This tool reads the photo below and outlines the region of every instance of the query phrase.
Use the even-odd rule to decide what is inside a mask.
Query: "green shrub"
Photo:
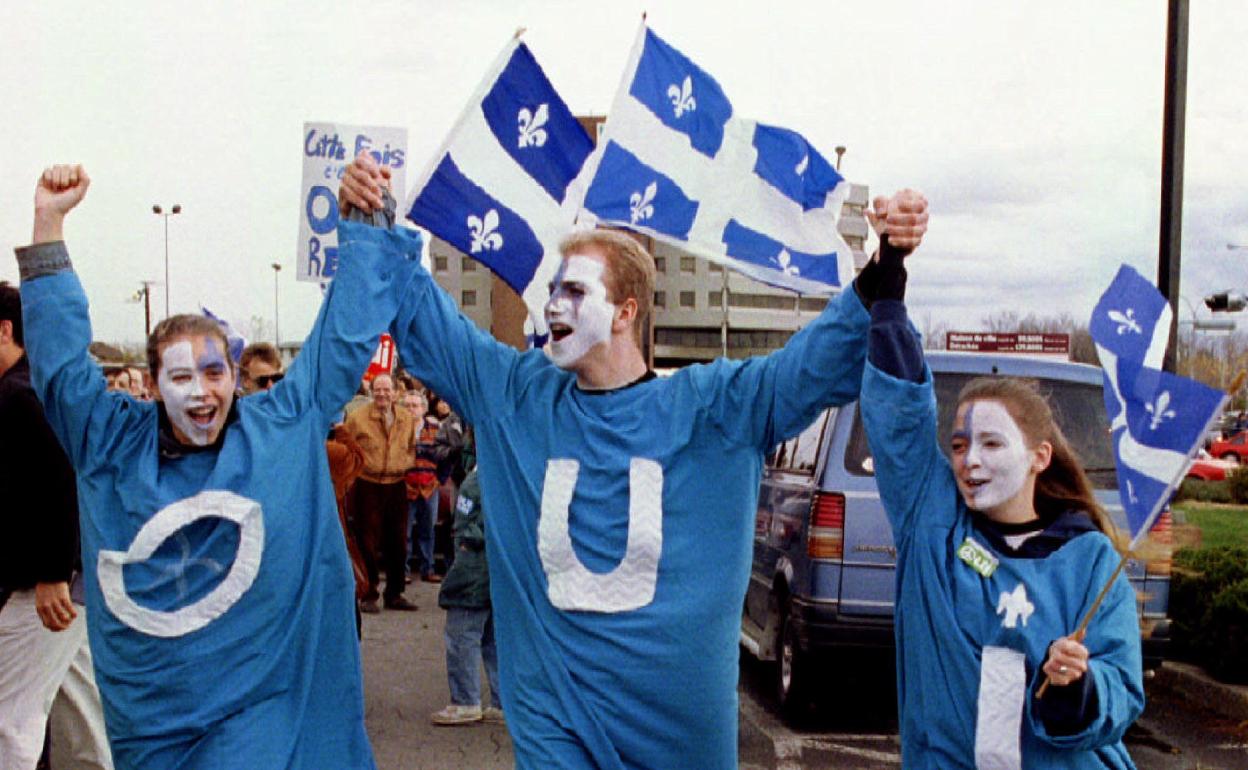
[[[1172,652],[1175,657],[1198,663],[1207,668],[1211,674],[1229,681],[1248,682],[1248,659],[1243,654],[1248,647],[1248,548],[1219,547],[1203,551],[1181,550],[1175,554],[1170,594],[1169,611],[1172,622]]]
[[[1204,481],[1196,479],[1187,479],[1181,484],[1174,501],[1192,500],[1201,502],[1224,503],[1232,503],[1232,498],[1229,483],[1225,481]]]
[[[1248,466],[1242,466],[1229,473],[1227,479],[1227,483],[1232,501],[1238,504],[1248,504]]]

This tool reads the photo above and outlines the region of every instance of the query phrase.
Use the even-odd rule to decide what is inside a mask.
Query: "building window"
[[[680,259],[680,269],[682,273],[693,274],[696,270],[696,258],[689,256],[682,256]]]
[[[448,269],[448,259],[444,256],[434,256],[433,260],[434,262],[434,271],[438,273],[445,273]]]
[[[799,306],[802,311],[809,311],[818,312],[823,310],[827,304],[827,298],[821,297],[802,297],[799,302]]]
[[[665,257],[655,257],[655,261],[656,271],[659,273],[666,273],[666,261]]]
[[[722,307],[722,290],[714,290],[707,293],[708,305],[713,308],[718,308]]]
[[[471,272],[476,270],[476,261],[469,257],[463,257],[461,261],[461,268],[462,272]]]
[[[475,306],[477,302],[477,292],[474,290],[463,290],[461,294],[461,306],[466,307]]]
[[[692,308],[696,306],[695,291],[681,291],[679,295],[679,303],[682,308]]]
[[[654,306],[657,308],[666,308],[666,295],[664,291],[656,291],[654,294]]]
[[[723,266],[713,262],[708,263],[710,273],[720,273],[724,270]]]

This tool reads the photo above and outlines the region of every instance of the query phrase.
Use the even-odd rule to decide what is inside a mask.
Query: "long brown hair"
[[[1041,442],[1048,442],[1052,447],[1051,461],[1046,469],[1038,474],[1035,487],[1034,505],[1040,517],[1049,518],[1067,511],[1080,511],[1086,514],[1100,531],[1112,537],[1115,529],[1107,514],[1095,498],[1092,486],[1078,457],[1054,419],[1052,409],[1034,381],[1000,377],[984,377],[974,379],[965,385],[958,396],[958,406],[971,401],[991,400],[1001,403],[1016,422],[1026,439],[1033,447]]]

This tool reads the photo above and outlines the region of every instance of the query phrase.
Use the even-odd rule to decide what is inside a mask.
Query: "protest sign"
[[[392,168],[392,185],[395,197],[402,200],[405,192],[404,175],[407,165],[406,130],[401,128],[352,126],[332,123],[304,123],[302,138],[303,168],[300,201],[300,219],[297,249],[297,279],[301,281],[320,282],[331,280],[337,268],[337,251],[336,228],[338,221],[338,182],[346,167],[362,149],[369,151],[378,162]]]

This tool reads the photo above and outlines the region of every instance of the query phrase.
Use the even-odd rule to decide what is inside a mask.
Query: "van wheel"
[[[781,712],[787,718],[793,718],[805,711],[809,701],[809,685],[810,673],[806,655],[800,648],[797,638],[795,625],[787,610],[781,618],[776,651],[776,692]]]

